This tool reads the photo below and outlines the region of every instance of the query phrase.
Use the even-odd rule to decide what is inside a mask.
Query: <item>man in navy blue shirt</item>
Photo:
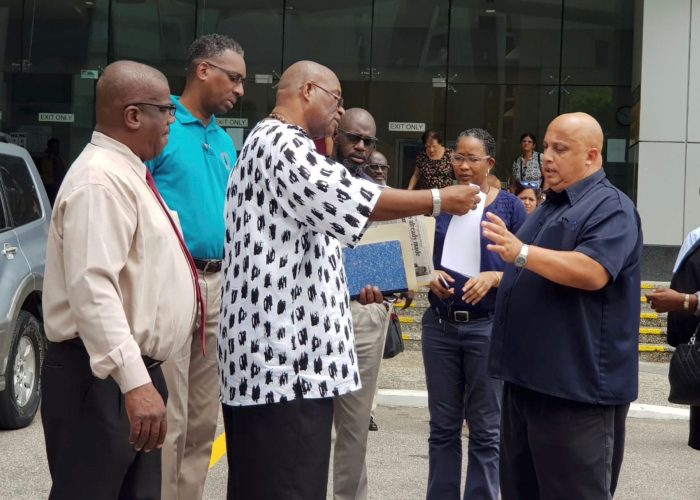
[[[642,238],[640,219],[632,202],[607,180],[602,165],[603,132],[596,120],[584,113],[561,115],[550,123],[544,139],[543,176],[550,188],[546,202],[529,217],[516,236],[506,230],[501,220],[489,214],[490,222],[484,222],[484,235],[494,243],[488,247],[514,266],[507,267],[498,292],[489,363],[489,374],[504,381],[501,450],[501,486],[503,499],[561,498],[608,499],[614,493],[624,448],[624,422],[630,402],[636,399],[638,387],[638,349],[640,269]]]

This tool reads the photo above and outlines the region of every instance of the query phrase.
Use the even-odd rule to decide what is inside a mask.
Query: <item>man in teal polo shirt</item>
[[[186,243],[199,271],[199,282],[206,304],[205,341],[201,340],[199,324],[193,332],[191,341],[183,351],[172,356],[162,365],[169,392],[167,411],[167,434],[162,453],[163,472],[162,481],[162,499],[200,499],[203,493],[217,421],[219,404],[216,346],[221,292],[221,262],[223,255],[225,229],[223,214],[226,188],[229,175],[236,162],[236,152],[232,139],[217,123],[214,115],[229,112],[244,92],[243,87],[246,71],[242,48],[237,42],[223,35],[212,34],[199,37],[189,48],[186,86],[181,97],[172,97],[176,110],[175,121],[171,126],[168,144],[162,154],[147,164],[160,192],[170,209],[177,213]],[[207,346],[203,356],[203,342]]]

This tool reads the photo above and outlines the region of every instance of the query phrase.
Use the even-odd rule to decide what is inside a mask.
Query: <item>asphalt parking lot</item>
[[[687,420],[657,420],[630,418],[628,422],[627,449],[616,500],[700,500],[700,453],[687,447]],[[380,431],[370,433],[368,464],[371,499],[387,500],[424,498],[427,475],[428,457],[427,453],[428,411],[424,408],[389,407],[379,406],[377,415]],[[37,418],[32,425],[22,430],[0,432],[0,448],[2,455],[0,470],[0,498],[4,500],[35,500],[48,497],[50,480],[45,456],[41,423]],[[204,499],[211,500],[225,498],[227,466],[225,456],[210,469]]]

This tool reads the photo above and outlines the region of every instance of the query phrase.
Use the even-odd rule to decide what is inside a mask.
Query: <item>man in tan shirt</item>
[[[149,66],[129,61],[117,61],[106,68],[97,85],[96,107],[97,125],[90,142],[70,168],[58,194],[49,231],[43,301],[46,335],[50,340],[42,374],[42,417],[50,472],[53,482],[50,499],[101,498],[160,499],[160,448],[165,438],[167,389],[159,363],[188,343],[196,314],[196,276],[173,219],[148,182],[145,161],[158,155],[166,144],[174,110],[165,76]]]

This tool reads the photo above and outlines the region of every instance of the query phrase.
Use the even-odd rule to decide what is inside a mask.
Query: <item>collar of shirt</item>
[[[596,172],[563,190],[562,192],[555,192],[551,189],[546,190],[546,201],[557,205],[566,202],[573,206],[595,185],[600,182],[605,178],[605,172],[603,167]]]
[[[196,123],[206,129],[213,128],[219,128],[219,126],[215,116],[212,116],[209,124],[205,126],[202,121],[191,113],[189,109],[184,106],[180,101],[180,96],[171,95],[171,99],[176,107],[176,114],[175,114],[177,121],[183,124],[189,124]]]
[[[94,130],[90,141],[93,145],[117,152],[125,156],[130,166],[145,182],[146,178],[146,167],[144,163],[128,146],[102,133],[95,131]]]

